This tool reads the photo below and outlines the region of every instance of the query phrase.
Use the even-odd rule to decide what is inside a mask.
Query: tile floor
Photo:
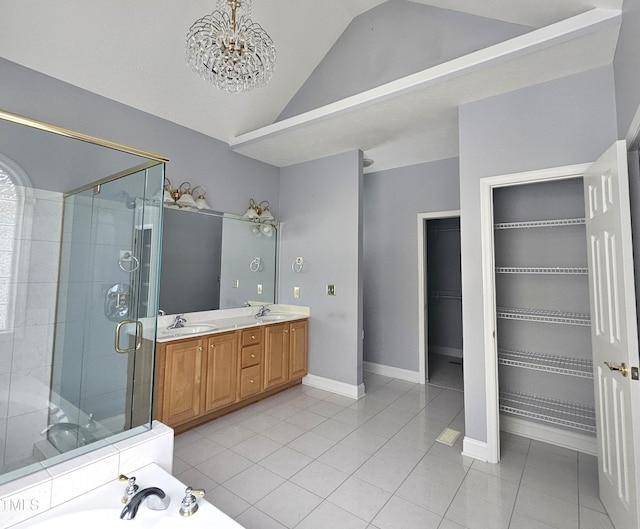
[[[428,368],[429,382],[433,385],[454,389],[463,390],[463,370],[462,359],[457,358],[440,354],[429,353],[428,358]]]
[[[462,435],[452,448],[434,441],[445,427],[464,430],[463,392],[432,385],[421,385],[365,373],[366,396],[358,401],[301,385],[175,437],[174,474],[188,485],[207,489],[207,499],[248,529],[437,529],[552,529],[614,529],[598,498],[596,458],[512,435],[502,435],[502,463],[493,466],[461,455]]]

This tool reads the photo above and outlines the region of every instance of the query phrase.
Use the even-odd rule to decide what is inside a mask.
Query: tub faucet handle
[[[136,493],[140,486],[135,483],[136,479],[135,477],[126,478],[126,476],[121,476],[120,479],[125,478],[128,482],[123,494],[121,501],[123,504],[127,504]]]
[[[185,491],[185,496],[182,501],[179,513],[183,516],[186,517],[193,515],[198,509],[197,499],[196,496],[201,497],[205,495],[205,489],[192,489],[191,487],[187,487]]]

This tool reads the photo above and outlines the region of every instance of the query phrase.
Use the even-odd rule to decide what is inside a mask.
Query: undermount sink
[[[262,322],[274,322],[283,320],[287,319],[291,319],[289,315],[281,314],[267,314],[259,318]]]
[[[173,336],[180,335],[185,335],[202,333],[212,331],[217,329],[216,325],[210,324],[186,324],[182,327],[162,330],[160,334],[165,335],[169,335]]]

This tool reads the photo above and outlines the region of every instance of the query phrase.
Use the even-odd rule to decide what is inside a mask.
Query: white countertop
[[[226,332],[239,329],[284,322],[310,317],[310,308],[303,306],[277,304],[267,305],[269,310],[263,318],[255,318],[260,305],[240,308],[186,313],[182,316],[187,320],[183,329],[167,329],[175,320],[176,315],[166,315],[158,317],[156,341],[160,343],[208,334]]]

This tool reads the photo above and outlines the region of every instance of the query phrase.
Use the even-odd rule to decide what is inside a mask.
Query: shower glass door
[[[64,206],[57,312],[53,360],[50,422],[46,437],[56,450],[64,452],[139,426],[150,425],[150,411],[158,284],[163,174],[163,164],[145,168],[66,196]]]

